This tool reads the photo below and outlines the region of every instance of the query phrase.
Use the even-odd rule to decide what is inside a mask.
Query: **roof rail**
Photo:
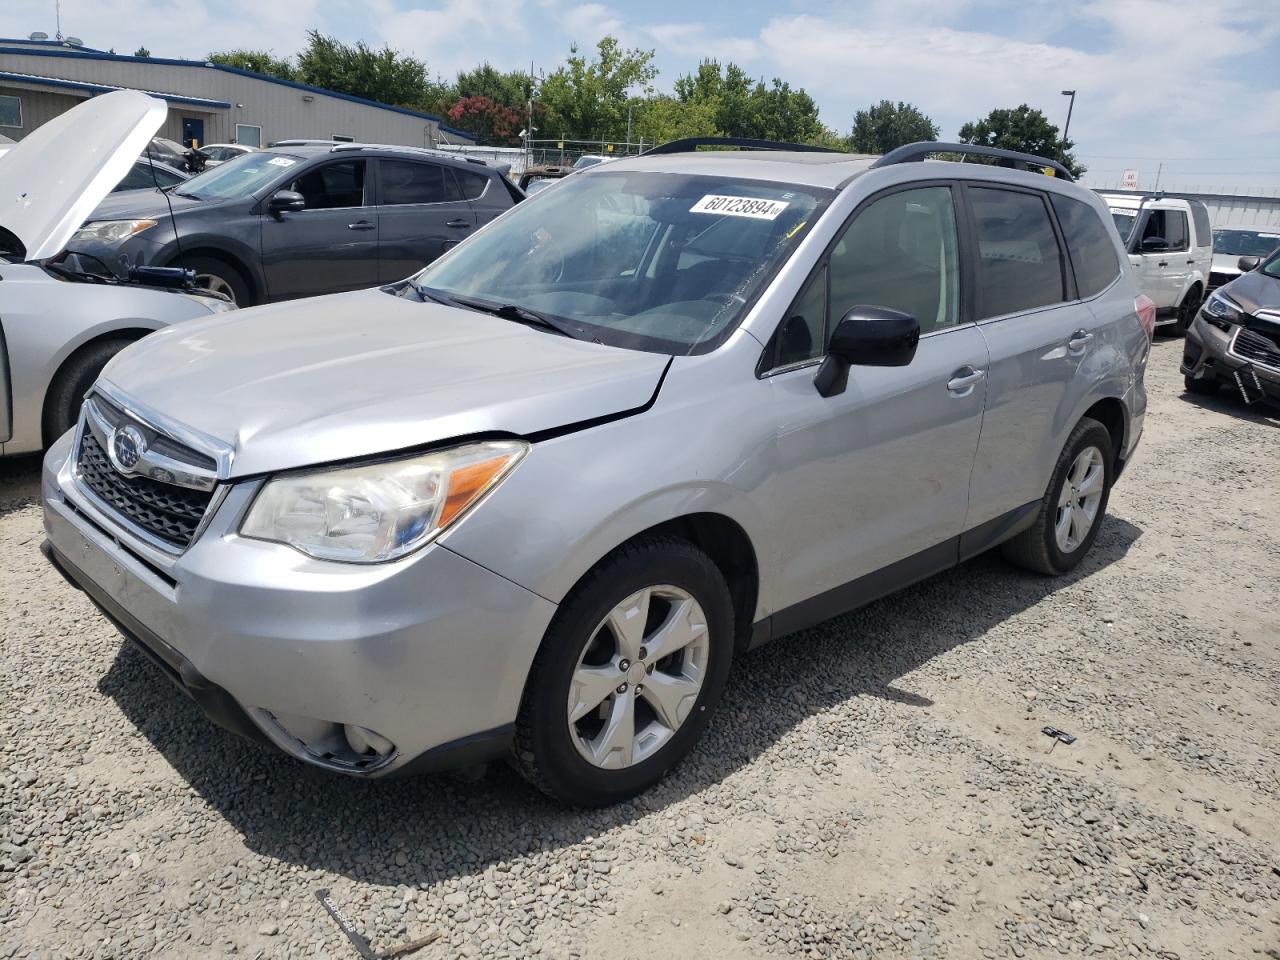
[[[873,169],[905,162],[916,162],[936,153],[950,153],[990,157],[1004,162],[997,165],[1033,172],[1043,172],[1044,168],[1052,169],[1055,176],[1071,182],[1075,179],[1067,168],[1058,161],[1030,154],[976,144],[924,141],[901,146],[885,154],[872,164]]]
[[[423,147],[388,144],[382,144],[340,141],[332,141],[333,145],[329,151],[335,153],[353,151],[379,151],[402,152],[417,154],[456,161],[463,161],[474,164],[490,166],[484,159],[463,154],[450,152]]]
[[[840,153],[845,152],[830,148],[812,145],[760,139],[732,137],[687,137],[668,142],[645,151],[643,155],[654,155],[690,152],[694,151],[700,146],[735,146],[745,149],[760,150]]]

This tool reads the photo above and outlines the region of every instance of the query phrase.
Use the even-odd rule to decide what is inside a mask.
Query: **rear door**
[[[811,277],[775,335],[767,364],[773,414],[777,422],[776,467],[769,498],[775,513],[774,546],[784,561],[779,607],[794,604],[834,590],[828,615],[850,605],[842,601],[844,585],[903,560],[913,579],[954,563],[967,506],[969,484],[982,418],[988,355],[983,338],[969,318],[962,291],[954,185],[937,181],[893,190],[866,201]],[[851,367],[845,391],[825,398],[814,388],[814,376],[835,323],[856,304],[904,310],[920,320],[922,335],[913,361],[905,367]]]
[[[500,178],[491,174],[462,168],[453,168],[464,197],[471,205],[476,217],[477,225],[482,226],[514,205],[514,198]]]
[[[1102,339],[1093,311],[1078,297],[1063,238],[1046,192],[1023,188],[969,184],[965,188],[973,234],[969,247],[975,254],[977,322],[990,353],[986,408],[972,478],[968,530],[1041,499],[1069,428],[1082,386],[1087,384]],[[1103,230],[1112,258],[1116,255],[1108,234]]]
[[[1171,215],[1181,212],[1149,207],[1143,210],[1142,221],[1138,224],[1130,258],[1137,274],[1140,290],[1151,299],[1159,310],[1166,310],[1175,306],[1180,290],[1179,263],[1188,259],[1185,250],[1185,214],[1179,222]],[[1171,249],[1143,252],[1143,242],[1156,238],[1168,241]],[[1184,252],[1173,250],[1180,226]]]
[[[446,249],[469,235],[476,227],[476,217],[449,167],[428,160],[381,158],[379,162],[379,206],[380,228],[378,282],[392,282],[409,276],[441,255]]]
[[[378,214],[367,177],[370,161],[363,158],[349,158],[322,162],[308,169],[282,188],[302,193],[307,205],[303,211],[278,215],[262,213],[262,262],[270,300],[280,300],[375,286],[378,282]]]

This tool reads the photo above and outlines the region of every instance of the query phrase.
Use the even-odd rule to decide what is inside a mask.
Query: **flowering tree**
[[[498,146],[509,146],[518,145],[520,141],[519,133],[525,122],[525,114],[516,108],[497,103],[487,96],[473,96],[460,99],[448,110],[448,117],[456,125],[474,134],[479,143]]]

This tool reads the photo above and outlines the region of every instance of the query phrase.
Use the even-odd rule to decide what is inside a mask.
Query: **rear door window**
[[[1212,231],[1206,206],[1199,202],[1190,203],[1197,247],[1204,247],[1212,244]]]
[[[1092,297],[1110,285],[1119,274],[1119,263],[1111,235],[1095,210],[1089,204],[1057,194],[1051,194],[1051,201],[1059,221],[1073,265],[1080,298]]]
[[[1170,251],[1176,252],[1189,250],[1188,220],[1184,211],[1164,211],[1165,221],[1165,238],[1169,241]]]
[[[414,161],[383,159],[381,163],[381,203],[385,205],[430,204],[447,202],[461,199],[451,171],[438,164]]]
[[[995,188],[969,187],[969,193],[978,241],[978,285],[980,293],[980,319],[1022,312],[1061,302],[1065,299],[1063,257],[1042,194]]]
[[[304,196],[307,210],[361,207],[365,205],[366,161],[361,159],[330,163],[311,169],[295,180],[290,188]]]

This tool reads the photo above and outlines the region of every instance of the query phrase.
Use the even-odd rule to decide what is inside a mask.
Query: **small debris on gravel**
[[[1232,399],[1184,396],[1177,371],[1181,340],[1157,339],[1147,377],[1151,401],[1140,451],[1115,490],[1093,552],[1076,572],[1057,580],[1024,574],[991,555],[739,659],[707,736],[694,755],[647,795],[605,811],[556,807],[503,766],[475,777],[363,782],[329,776],[227,734],[211,723],[42,559],[36,458],[0,461],[0,871],[0,958],[348,958],[353,948],[313,895],[324,887],[379,954],[431,938],[412,957],[622,959],[658,956],[983,958],[1080,956],[1162,958],[1280,956],[1280,477],[1280,421]],[[1041,728],[1067,726],[1080,741],[1049,753]]]

